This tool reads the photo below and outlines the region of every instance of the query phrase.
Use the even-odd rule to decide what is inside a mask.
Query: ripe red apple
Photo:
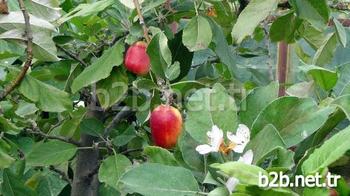
[[[165,105],[161,105],[156,108],[155,108],[151,114],[150,119],[150,124],[152,135],[153,140],[155,144],[156,145],[165,148],[169,149],[174,147],[176,145],[177,141],[178,138],[182,130],[182,117],[179,111],[175,108],[171,106]]]
[[[147,53],[146,52],[147,45],[146,43],[142,41],[138,41],[129,47],[126,53],[124,61],[124,64],[127,70],[137,75],[144,75],[148,73],[150,69],[150,59]]]

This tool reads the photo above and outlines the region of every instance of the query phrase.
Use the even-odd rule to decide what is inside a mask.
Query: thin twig
[[[143,148],[139,148],[137,149],[128,149],[122,152],[121,153],[121,154],[126,155],[130,153],[136,152],[140,152],[143,151]]]
[[[104,131],[104,137],[107,137],[112,130],[115,125],[119,123],[122,119],[124,119],[129,116],[133,113],[131,109],[128,107],[124,107],[112,120],[107,126]]]
[[[139,19],[140,25],[142,26],[144,34],[144,38],[145,38],[147,43],[150,43],[151,40],[149,35],[148,33],[149,31],[146,24],[145,23],[144,18],[141,11],[141,7],[138,0],[133,0],[135,6]]]
[[[54,172],[58,174],[58,176],[59,174],[61,178],[70,184],[72,184],[72,181],[65,172],[58,169],[53,166],[50,166],[49,169]]]
[[[59,136],[55,136],[49,135],[43,132],[36,127],[32,128],[34,129],[25,129],[27,133],[31,134],[36,135],[44,139],[54,139],[62,141],[68,143],[78,146],[81,146],[80,143],[70,138],[63,137]]]
[[[32,63],[33,55],[33,38],[32,31],[30,25],[30,18],[29,14],[25,8],[25,6],[23,0],[18,0],[19,6],[23,14],[25,25],[25,30],[24,35],[26,38],[27,46],[26,53],[27,55],[25,63],[20,73],[19,74],[11,84],[5,88],[5,89],[0,96],[0,100],[2,100],[8,95],[21,83],[25,76]]]
[[[57,48],[61,50],[68,56],[72,58],[77,61],[85,67],[88,67],[88,64],[81,59],[76,55],[66,49],[59,45],[56,45]]]

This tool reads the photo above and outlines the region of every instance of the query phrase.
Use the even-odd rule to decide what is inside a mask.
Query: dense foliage
[[[350,123],[350,48],[349,44],[350,4],[343,0],[117,0],[0,0],[0,134],[0,195],[8,196],[37,195],[43,196],[118,195],[183,196],[196,195],[321,195],[350,195]],[[311,188],[297,187],[282,187],[260,188],[258,175],[273,171],[283,172],[292,179],[298,175],[313,175],[320,172],[323,182],[328,172],[341,176],[336,187]],[[150,127],[151,112],[160,105],[162,110],[152,114],[152,122]],[[128,60],[123,60],[129,48],[133,49],[128,56]],[[140,63],[147,67],[134,68]]]

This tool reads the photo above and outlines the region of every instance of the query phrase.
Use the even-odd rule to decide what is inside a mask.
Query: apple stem
[[[166,101],[166,105],[170,105],[173,101],[173,94],[170,89],[169,86],[166,81],[163,80],[163,79],[156,76],[156,78],[158,86],[160,86],[161,90]],[[144,20],[144,18],[141,11],[141,7],[139,1],[137,0],[133,0],[134,5],[136,9],[140,24],[141,25],[143,29],[144,37],[146,40],[147,44],[149,44],[151,40],[151,39],[148,33],[149,31],[149,30]],[[151,77],[153,76],[150,73]]]
[[[140,25],[142,26],[144,34],[144,38],[146,39],[147,44],[149,44],[151,40],[149,35],[148,33],[149,31],[147,26],[145,22],[141,11],[141,7],[139,1],[137,0],[133,0],[135,8],[136,8],[139,19]]]

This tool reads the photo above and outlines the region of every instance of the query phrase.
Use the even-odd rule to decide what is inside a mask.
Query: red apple
[[[146,52],[147,45],[146,43],[142,41],[138,41],[129,47],[126,53],[124,61],[124,64],[127,70],[137,75],[144,75],[148,73],[150,69],[150,59],[147,53]]]
[[[155,144],[156,145],[165,148],[169,149],[174,147],[176,145],[177,141],[178,138],[182,130],[182,117],[179,111],[175,108],[171,106],[165,105],[161,105],[156,108],[155,108],[151,114],[150,119],[150,124],[152,135],[153,140]]]

